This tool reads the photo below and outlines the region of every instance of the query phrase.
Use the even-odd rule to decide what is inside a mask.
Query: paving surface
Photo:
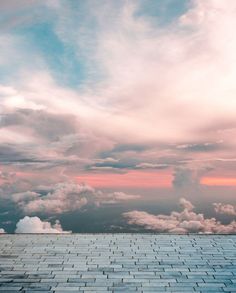
[[[132,234],[75,234],[71,235],[0,235],[0,292],[59,292],[63,293],[70,292],[163,292],[236,292],[236,236],[172,235]]]

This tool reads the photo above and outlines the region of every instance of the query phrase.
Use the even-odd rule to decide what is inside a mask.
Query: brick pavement
[[[200,292],[205,293],[216,292],[236,292],[236,235],[191,235],[137,234],[83,234],[61,235],[6,235],[0,236],[0,292],[34,292],[54,293],[81,292],[151,292]]]

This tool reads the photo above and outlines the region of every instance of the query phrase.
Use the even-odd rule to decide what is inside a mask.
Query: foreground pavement
[[[236,236],[207,235],[180,235],[134,234],[74,234],[70,235],[0,235],[0,292],[64,292],[140,292],[236,292]]]

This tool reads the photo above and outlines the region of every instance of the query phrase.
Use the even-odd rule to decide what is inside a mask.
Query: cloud
[[[0,179],[5,180],[10,180],[14,178],[15,177],[15,173],[11,172],[1,171],[0,169]]]
[[[45,221],[41,221],[41,219],[37,217],[30,217],[26,216],[22,219],[20,219],[16,225],[16,228],[15,233],[48,233],[52,234],[65,233],[71,233],[68,231],[63,231],[63,230],[59,221],[57,220],[55,224],[53,225],[49,222]]]
[[[20,209],[22,209],[25,214],[33,214],[37,213],[50,214],[58,214],[65,213],[71,211],[79,210],[84,207],[91,205],[98,206],[102,204],[115,203],[133,200],[137,199],[141,196],[137,195],[129,194],[122,192],[117,192],[107,193],[97,190],[86,184],[79,184],[71,182],[63,182],[50,186],[40,187],[41,191],[45,194],[40,194],[40,191],[36,192],[32,191],[28,191],[19,193],[15,193],[11,195],[11,200],[16,203]]]
[[[22,0],[20,4],[17,0],[11,0],[10,2],[2,1],[0,4],[0,8],[2,11],[6,11],[13,12],[15,10],[20,10],[28,8],[34,5],[36,5],[40,3],[40,1],[38,0],[34,0],[30,1],[26,0]]]
[[[146,229],[155,231],[159,232],[180,233],[220,233],[225,234],[236,233],[236,223],[234,220],[229,224],[224,225],[218,221],[214,218],[205,218],[203,214],[198,214],[193,211],[194,207],[192,203],[181,197],[180,202],[181,207],[184,209],[180,212],[173,211],[170,215],[153,215],[143,211],[131,211],[122,214],[127,220],[128,224],[140,226]]]
[[[214,204],[213,203],[214,207],[216,213],[228,215],[232,216],[236,216],[236,206],[231,205],[231,204],[215,203]]]
[[[11,199],[12,201],[17,203],[20,202],[24,201],[25,202],[32,200],[40,196],[40,194],[32,191],[25,191],[27,192],[14,193],[11,195]]]
[[[201,178],[210,171],[214,169],[208,162],[201,163],[203,162],[199,162],[199,164],[197,164],[192,168],[185,166],[175,167],[173,174],[173,178],[172,183],[173,186],[176,191],[181,191],[185,190],[194,193],[194,192],[198,192],[201,188]]]
[[[18,203],[26,214],[30,214],[39,212],[44,213],[54,213],[54,214],[77,210],[86,205],[89,201],[94,195],[94,189],[87,185],[81,185],[73,183],[59,183],[52,187],[51,191],[47,193],[47,195],[37,198],[26,203],[22,202]]]
[[[142,162],[144,163],[140,163],[135,166],[135,169],[165,169],[169,167],[169,165],[167,164],[150,163],[148,163]]]
[[[184,198],[181,198],[179,202],[181,207],[184,209],[186,209],[188,211],[192,211],[194,208],[193,204],[189,201]]]
[[[4,234],[5,232],[6,231],[2,228],[0,228],[0,234]]]
[[[124,192],[114,192],[112,193],[111,193],[100,195],[98,201],[102,203],[102,204],[109,203],[125,202],[127,201],[139,199],[140,197],[139,195],[129,194],[128,194]]]
[[[187,138],[195,140],[199,139],[198,132],[192,130],[200,129],[207,124],[214,124],[216,120],[233,117],[235,105],[233,98],[234,89],[233,84],[235,73],[235,68],[232,61],[234,55],[235,41],[230,38],[235,22],[234,8],[235,4],[230,0],[227,4],[209,0],[192,1],[187,11],[173,23],[163,26],[157,26],[148,15],[138,14],[140,7],[138,2],[132,1],[132,3],[125,1],[118,5],[113,1],[104,3],[100,8],[93,2],[84,6],[86,12],[83,17],[83,23],[79,23],[81,10],[77,9],[72,5],[60,2],[59,9],[53,8],[57,17],[54,24],[55,33],[62,43],[73,48],[76,52],[77,59],[84,57],[103,70],[95,72],[97,81],[93,87],[90,83],[88,92],[67,91],[51,82],[45,82],[46,73],[38,79],[44,81],[38,84],[31,75],[31,81],[27,82],[29,92],[19,89],[27,101],[39,102],[51,110],[62,113],[69,112],[81,118],[80,123],[89,125],[91,130],[98,132],[95,121],[100,121],[103,126],[98,133],[113,137],[118,140],[132,143],[148,141],[183,141]],[[210,77],[216,86],[217,90],[206,82]],[[98,26],[91,28],[90,21],[91,17]],[[222,102],[222,94],[228,103]],[[226,75],[222,81],[222,70]],[[50,100],[48,94],[55,93]],[[71,20],[65,23],[65,17]],[[73,26],[73,33],[68,33]],[[176,111],[180,106],[183,111]],[[29,96],[31,89],[34,94]],[[202,119],[197,119],[201,113]],[[152,125],[159,125],[158,129]],[[203,103],[206,107],[200,107]],[[67,100],[63,98],[66,94]],[[199,15],[202,15],[201,21]]]
[[[194,171],[188,168],[181,167],[179,168],[175,168],[175,170],[173,174],[173,178],[174,176],[172,183],[174,188],[178,189],[187,188],[191,187],[194,188],[198,187],[199,183],[199,179],[196,175],[195,177]]]
[[[59,115],[46,112],[48,111],[43,110],[21,109],[17,109],[17,110],[6,113],[1,116],[0,125],[1,128],[9,128],[14,129],[15,126],[16,130],[22,129],[20,131],[33,131],[37,138],[41,137],[46,139],[50,141],[56,140],[64,135],[68,135],[76,132],[76,122],[73,116],[69,115]]]
[[[30,177],[36,174],[38,178],[28,190],[33,193],[43,176],[50,178],[53,185],[62,171],[69,176],[74,177],[84,173],[116,173],[139,169],[151,169],[155,170],[183,166],[187,167],[175,171],[173,183],[175,190],[186,188],[198,190],[200,175],[196,172],[199,162],[220,166],[226,172],[230,159],[235,158],[235,111],[236,107],[235,96],[235,58],[236,42],[233,37],[236,23],[235,10],[235,1],[197,0],[189,2],[181,16],[160,23],[160,17],[148,14],[144,1],[102,1],[100,5],[94,1],[79,1],[73,4],[69,1],[29,1],[24,0],[21,4],[14,0],[10,4],[4,3],[0,4],[4,14],[3,21],[7,20],[6,31],[0,37],[3,48],[0,55],[1,73],[2,80],[0,86],[1,103],[0,136],[0,163],[13,172],[27,171],[25,176]],[[111,152],[115,161],[98,162],[102,154]],[[38,199],[43,207],[48,199],[52,205],[52,196]],[[161,4],[154,1],[154,10],[161,10]],[[68,84],[64,83],[64,72],[68,73]],[[10,31],[17,24],[24,24],[18,26],[16,31]],[[23,192],[15,188],[11,194]],[[85,200],[79,201],[78,205],[85,205]],[[59,210],[68,210],[61,206],[57,204]]]
[[[222,141],[220,142],[211,143],[209,142],[194,144],[186,144],[178,145],[176,148],[179,150],[190,152],[213,152],[221,148]]]

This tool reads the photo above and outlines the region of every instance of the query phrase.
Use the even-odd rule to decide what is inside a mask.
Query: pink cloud
[[[108,204],[131,201],[139,199],[141,197],[139,195],[124,193],[126,192],[116,192],[106,193],[99,190],[96,190],[90,186],[85,184],[78,184],[71,182],[63,182],[50,186],[40,187],[41,189],[50,190],[46,195],[42,195],[39,193],[29,191],[18,193],[13,194],[10,196],[13,202],[15,202],[24,212],[26,214],[44,213],[49,214],[58,214],[78,210],[87,205],[90,204],[97,206],[104,204]]]
[[[227,204],[219,203],[214,203],[214,208],[216,213],[228,215],[232,216],[236,216],[236,205]]]
[[[153,215],[143,211],[131,211],[122,214],[127,220],[128,224],[140,226],[146,229],[155,231],[159,232],[180,233],[224,233],[222,234],[236,233],[236,223],[234,220],[229,224],[224,225],[218,221],[214,218],[205,218],[203,214],[198,214],[193,211],[194,207],[191,202],[187,201],[185,198],[180,199],[180,203],[183,209],[181,212],[172,211],[170,215]]]

